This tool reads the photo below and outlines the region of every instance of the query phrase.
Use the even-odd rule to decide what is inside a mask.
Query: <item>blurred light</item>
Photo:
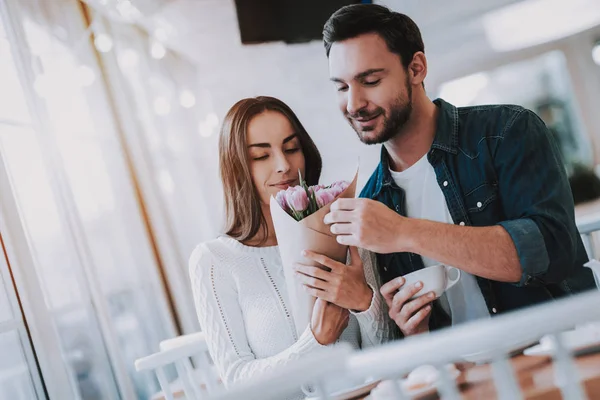
[[[599,42],[595,44],[592,50],[592,58],[596,64],[600,66],[600,42]]]
[[[154,37],[158,40],[162,42],[166,42],[168,38],[167,30],[164,28],[161,27],[154,30]]]
[[[471,75],[448,82],[441,85],[439,97],[449,102],[458,106],[465,106],[470,105],[472,101],[476,98],[480,91],[488,85],[489,81],[488,75],[484,73],[478,73]]]
[[[77,68],[77,74],[76,72],[78,82],[81,86],[86,87],[92,85],[95,80],[95,74],[93,70],[93,69],[86,65],[82,65]]]
[[[158,179],[159,185],[164,193],[169,194],[173,193],[175,188],[175,184],[173,179],[171,175],[168,171],[164,170],[161,170],[158,174]]]
[[[154,106],[154,110],[157,115],[161,116],[165,116],[169,114],[171,110],[171,107],[169,101],[164,97],[160,96],[160,97],[155,98],[153,106]]]
[[[194,95],[190,90],[186,89],[182,90],[179,97],[179,101],[182,107],[187,108],[192,108],[196,103],[196,99]]]
[[[206,122],[209,126],[213,127],[217,127],[219,123],[219,120],[217,116],[214,112],[212,112],[207,115]]]
[[[162,59],[166,54],[166,50],[164,46],[161,42],[154,40],[151,45],[151,56],[155,59]]]
[[[122,51],[119,56],[119,62],[120,66],[124,69],[134,68],[138,64],[139,58],[138,53],[134,50],[129,48]]]
[[[112,38],[108,35],[104,33],[99,33],[101,34],[96,35],[94,42],[95,45],[99,52],[104,52],[104,53],[108,52],[112,49],[113,45],[113,43]]]
[[[513,51],[541,44],[569,36],[600,24],[600,8],[596,0],[573,0],[569,1],[559,0],[528,0],[513,4],[485,14],[482,18],[485,34],[492,48],[496,51]]]
[[[129,0],[122,0],[117,3],[115,7],[118,12],[123,18],[127,20],[132,21],[142,16],[140,12]]]
[[[207,138],[211,136],[213,134],[214,128],[213,126],[202,120],[199,124],[199,132],[200,136]]]

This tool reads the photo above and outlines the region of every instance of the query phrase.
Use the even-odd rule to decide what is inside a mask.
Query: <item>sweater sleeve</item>
[[[315,338],[309,326],[293,345],[277,354],[267,358],[257,359],[253,353],[248,343],[245,328],[244,319],[235,282],[227,265],[219,265],[215,258],[206,244],[201,244],[193,252],[189,262],[189,269],[195,305],[200,325],[205,334],[209,351],[224,383],[226,386],[250,379],[267,371],[287,364],[291,361],[299,358],[315,349],[323,347]]]
[[[387,306],[381,295],[379,290],[381,286],[379,278],[376,269],[376,255],[369,251],[363,249],[359,249],[359,253],[363,262],[365,278],[373,293],[370,307],[366,310],[362,312],[352,312],[356,317],[359,323],[361,336],[362,348],[375,346],[395,339],[395,323],[389,318]],[[349,263],[351,261],[349,256]]]

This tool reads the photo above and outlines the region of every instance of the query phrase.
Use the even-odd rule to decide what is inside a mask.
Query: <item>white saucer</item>
[[[473,353],[467,354],[460,357],[466,361],[478,364],[484,364],[493,361],[494,357],[500,352],[512,356],[520,353],[526,348],[537,342],[532,340],[527,340],[513,344],[515,345],[506,346],[502,349],[494,349]]]
[[[577,355],[596,351],[600,349],[600,330],[596,327],[594,328],[585,328],[568,331],[561,333],[561,337],[566,348],[573,353]],[[540,340],[540,344],[531,347],[525,350],[523,354],[530,356],[552,356],[554,352],[554,347],[548,335],[546,335]]]
[[[370,381],[361,385],[358,385],[351,388],[345,389],[329,394],[329,399],[334,400],[346,400],[355,398],[359,396],[363,396],[368,394],[374,388],[380,383],[380,379],[375,381]],[[304,400],[316,400],[320,399],[320,397],[308,397]]]
[[[440,383],[439,379],[433,382],[417,388],[410,388],[407,383],[407,378],[399,380],[405,395],[410,397],[421,396],[427,396],[436,394]],[[369,395],[365,400],[390,400],[394,399],[394,395],[387,391],[383,393],[377,393],[376,397],[373,396],[373,394]],[[455,380],[460,376],[460,371],[456,368],[449,372],[451,373],[451,378]],[[389,384],[390,381],[382,381]]]

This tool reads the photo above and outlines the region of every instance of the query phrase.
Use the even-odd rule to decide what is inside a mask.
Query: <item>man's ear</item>
[[[409,78],[412,85],[421,85],[425,79],[427,72],[427,60],[425,54],[422,52],[416,52],[413,56],[412,60],[408,67],[409,73]]]

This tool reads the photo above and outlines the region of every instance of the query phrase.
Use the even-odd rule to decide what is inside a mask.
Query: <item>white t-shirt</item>
[[[412,166],[401,172],[390,171],[395,183],[405,191],[406,201],[406,212],[408,217],[447,223],[453,223],[444,195],[436,179],[435,171],[425,155]],[[458,283],[444,293],[440,299],[441,306],[451,315],[453,325],[480,318],[489,317],[489,312],[480,289],[474,276],[461,270],[461,277]],[[422,256],[425,267],[441,264],[438,261]]]

